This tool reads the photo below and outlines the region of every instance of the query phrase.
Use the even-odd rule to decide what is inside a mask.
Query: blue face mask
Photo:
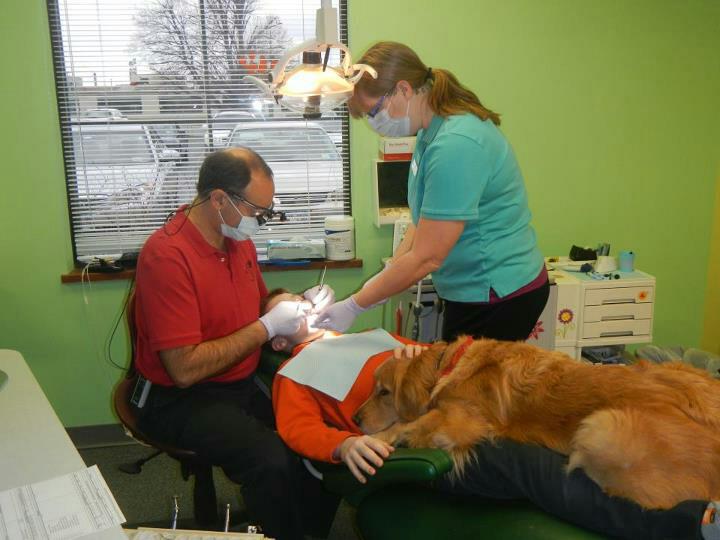
[[[226,224],[219,209],[218,211],[222,221],[221,228],[221,232],[224,236],[237,241],[243,241],[248,239],[258,231],[260,227],[260,225],[256,217],[244,216],[228,197],[228,200],[232,206],[241,216],[241,220],[236,227],[232,227]]]
[[[397,118],[391,118],[386,108],[382,110],[373,117],[367,117],[368,121],[373,130],[379,134],[386,137],[404,137],[414,135],[411,129],[409,112],[410,102],[415,96],[408,101],[405,117]]]

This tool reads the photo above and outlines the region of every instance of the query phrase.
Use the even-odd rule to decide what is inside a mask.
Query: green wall
[[[412,45],[430,66],[450,68],[492,108],[503,114],[503,127],[516,150],[525,173],[541,247],[546,254],[565,254],[572,243],[593,245],[600,241],[612,242],[613,251],[629,248],[637,252],[637,267],[657,275],[656,343],[701,344],[715,182],[719,164],[720,112],[720,3],[714,0],[620,0],[600,2],[585,0],[478,0],[447,3],[410,1],[350,0],[350,46],[357,56],[375,40],[392,39]],[[104,344],[120,308],[127,282],[95,284],[87,293],[87,305],[79,285],[60,285],[60,275],[71,267],[71,253],[45,0],[12,0],[5,2],[0,27],[0,105],[3,196],[0,200],[2,263],[0,286],[0,347],[21,350],[66,426],[112,423],[108,395],[120,372],[105,361]],[[377,230],[372,224],[370,209],[370,164],[375,155],[375,137],[364,122],[351,123],[353,191],[358,253],[365,261],[364,269],[329,271],[328,280],[341,295],[350,292],[365,277],[379,268],[380,258],[390,253],[391,229]],[[301,289],[316,282],[317,271],[267,274],[268,285]],[[112,350],[115,361],[125,361],[124,331]],[[380,324],[379,312],[362,316],[356,328]]]
[[[720,175],[718,177],[715,196],[714,213],[708,269],[707,278],[707,287],[703,338],[701,345],[703,349],[720,355]]]

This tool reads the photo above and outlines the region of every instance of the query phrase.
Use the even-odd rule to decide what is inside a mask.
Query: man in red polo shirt
[[[296,332],[311,304],[298,300],[281,302],[260,317],[260,301],[268,294],[258,267],[255,247],[249,236],[277,213],[273,210],[274,185],[272,172],[262,158],[249,149],[235,148],[209,154],[200,170],[196,197],[192,204],[181,207],[165,225],[149,237],[140,254],[136,272],[135,311],[137,334],[135,364],[140,374],[152,383],[146,404],[138,410],[142,429],[158,440],[192,450],[223,469],[229,478],[240,485],[250,518],[261,525],[267,534],[280,540],[302,538],[302,522],[298,503],[302,497],[296,460],[276,434],[271,405],[252,380],[260,355],[260,346],[275,335]]]
[[[527,452],[524,445],[506,440],[502,445],[482,442],[476,446],[475,458],[469,462],[462,477],[456,483],[444,477],[437,482],[436,489],[458,495],[471,495],[494,499],[527,499],[550,514],[580,526],[608,536],[631,539],[676,540],[717,540],[720,536],[720,501],[685,501],[668,510],[646,510],[634,502],[608,495],[580,469],[566,473],[567,457],[542,446]],[[395,448],[371,435],[363,435],[353,416],[374,390],[374,371],[391,356],[413,358],[421,353],[424,347],[399,336],[393,336],[405,346],[375,354],[365,359],[345,398],[340,401],[313,387],[299,383],[281,374],[276,374],[273,385],[273,402],[279,434],[290,448],[311,459],[328,462],[345,463],[359,482],[366,483],[365,477],[374,475]],[[323,330],[316,330],[304,323],[295,334],[275,336],[271,341],[273,348],[296,354],[312,341],[323,338]],[[300,298],[281,290],[271,292],[265,304],[271,309],[277,302]],[[342,357],[346,365],[353,359]]]

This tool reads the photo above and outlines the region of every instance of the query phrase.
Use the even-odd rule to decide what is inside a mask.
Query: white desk
[[[61,423],[22,356],[15,351],[0,348],[0,369],[8,374],[8,380],[0,393],[0,491],[70,473],[85,468],[85,464],[73,445]],[[117,527],[93,534],[93,538],[104,540],[128,540],[121,527]]]

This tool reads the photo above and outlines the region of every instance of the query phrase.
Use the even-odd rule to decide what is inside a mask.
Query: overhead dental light
[[[346,46],[339,42],[337,26],[337,10],[332,7],[331,0],[321,0],[321,6],[316,13],[316,38],[302,43],[287,52],[271,71],[269,84],[254,76],[244,77],[261,88],[264,94],[286,109],[300,113],[306,118],[319,118],[322,114],[343,104],[352,96],[354,85],[366,71],[375,79],[378,73],[370,66],[363,64],[352,64],[350,52]],[[339,49],[343,52],[341,64],[337,66],[327,66],[331,48]],[[286,73],[285,69],[292,59],[302,53],[302,63]]]

